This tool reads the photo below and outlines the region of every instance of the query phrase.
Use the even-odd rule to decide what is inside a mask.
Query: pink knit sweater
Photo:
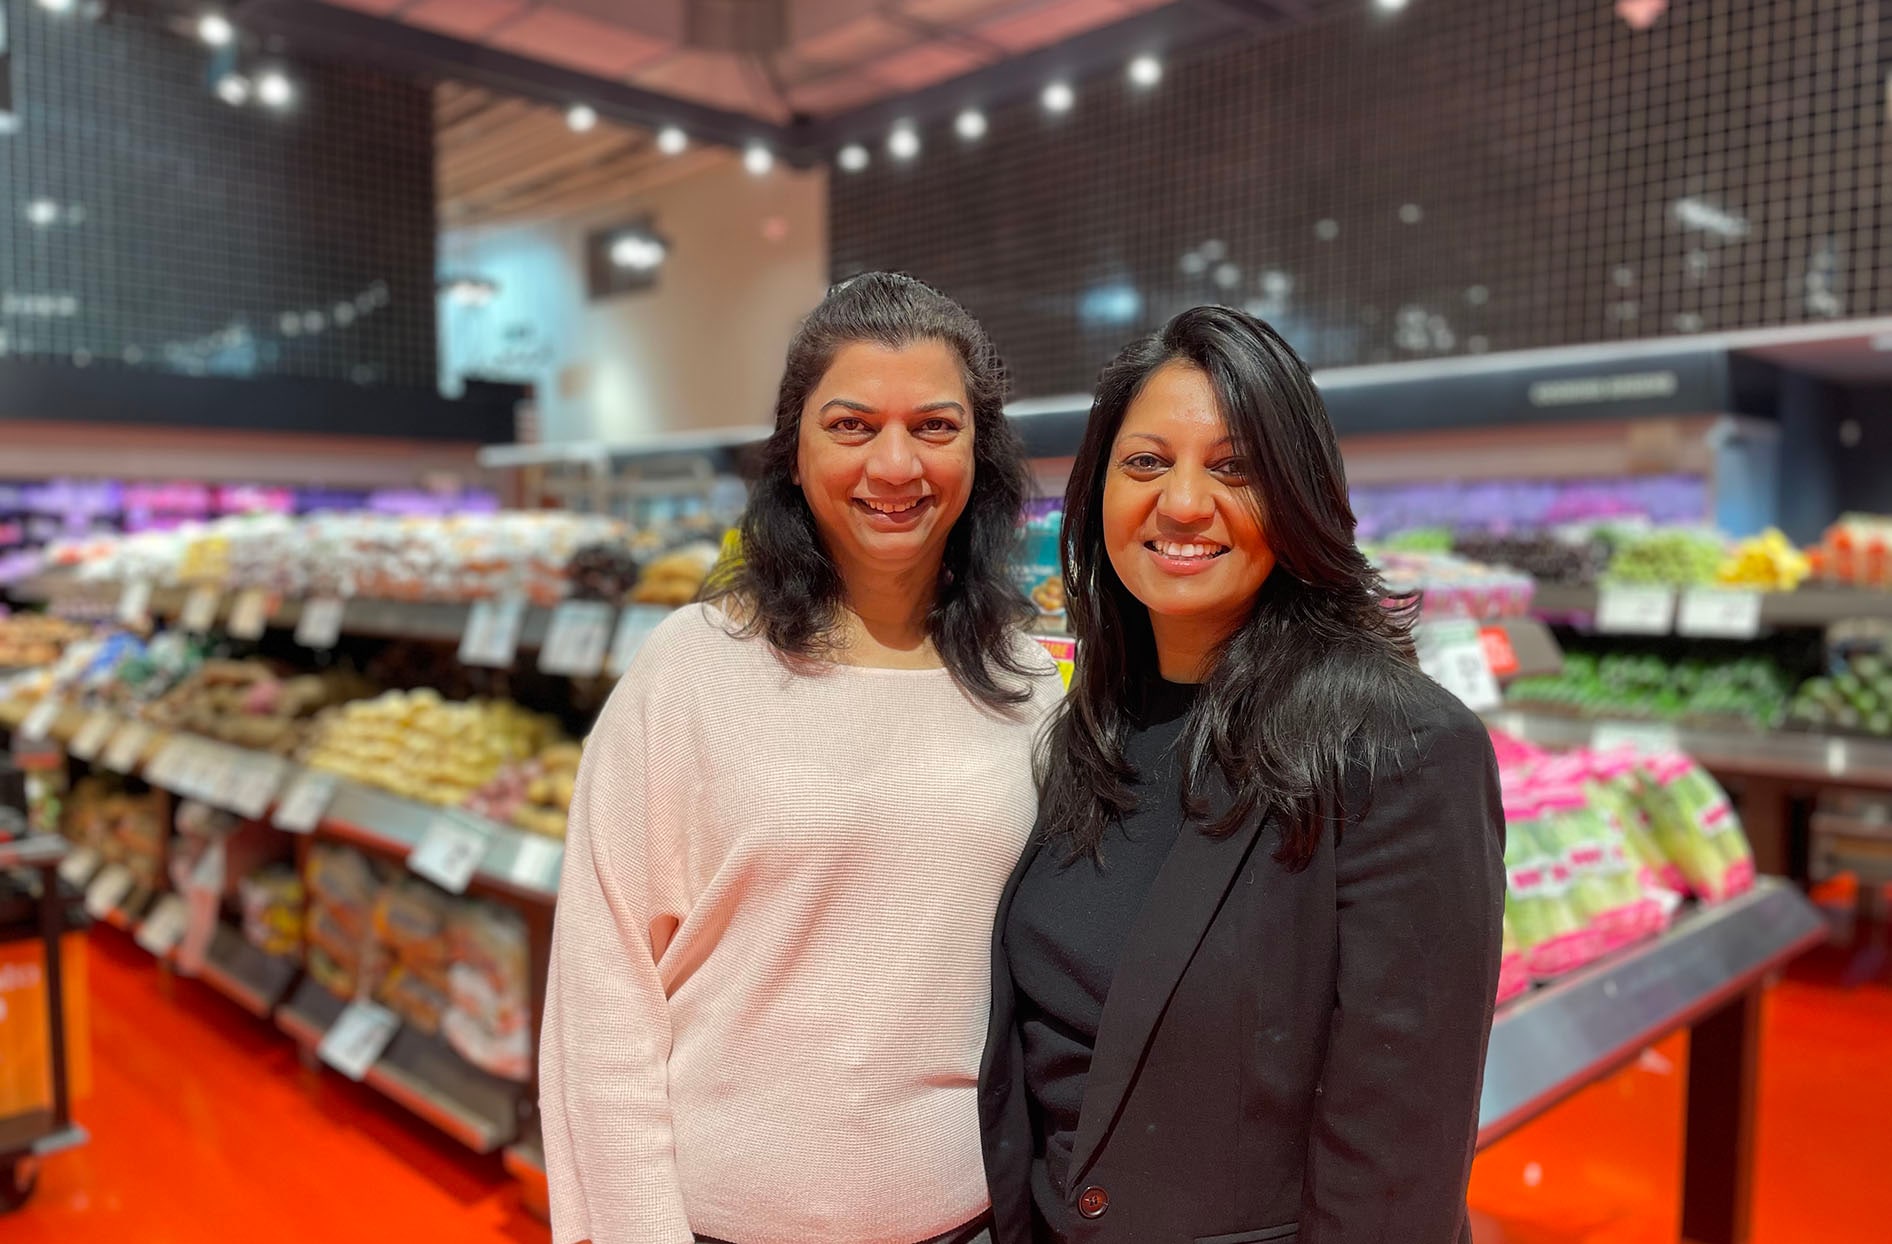
[[[1011,716],[981,708],[942,671],[831,667],[792,673],[764,641],[730,638],[723,614],[695,605],[681,610],[654,633],[607,703],[587,744],[571,811],[548,988],[541,1056],[541,1105],[555,1244],[686,1244],[696,1233],[747,1244],[913,1244],[977,1216],[987,1204],[976,1113],[976,1078],[989,1002],[989,949],[994,906],[1035,816],[1029,749],[1061,686],[1047,659],[1030,703]]]

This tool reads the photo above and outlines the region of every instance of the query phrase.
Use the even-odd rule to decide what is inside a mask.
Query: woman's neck
[[[1161,677],[1169,682],[1195,684],[1206,680],[1212,668],[1217,649],[1240,624],[1221,617],[1176,617],[1151,613],[1150,620]]]
[[[889,668],[937,668],[941,663],[928,634],[927,618],[936,597],[939,567],[938,562],[893,572],[843,567],[842,576],[846,597],[839,627],[837,651],[845,664]]]

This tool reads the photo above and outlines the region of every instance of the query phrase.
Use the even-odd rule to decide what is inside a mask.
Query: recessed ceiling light
[[[220,99],[233,106],[241,106],[249,100],[252,88],[249,80],[241,74],[227,72],[218,79],[215,88],[216,93]]]
[[[55,13],[64,13],[69,12],[74,8],[75,0],[38,0],[39,7],[47,11]]]
[[[1408,6],[1409,0],[1375,0],[1376,7],[1384,12],[1399,12]]]
[[[610,258],[615,265],[637,271],[650,271],[661,265],[667,253],[667,249],[661,241],[647,235],[631,234],[616,240],[611,247]]]
[[[1041,95],[1042,106],[1048,111],[1054,113],[1064,113],[1069,111],[1075,103],[1075,92],[1069,83],[1058,81],[1046,86]]]
[[[858,143],[851,143],[841,148],[837,155],[837,163],[842,170],[850,173],[864,170],[870,162],[870,157],[866,147]]]
[[[893,129],[888,138],[888,151],[895,158],[901,160],[909,160],[918,155],[921,146],[919,137],[912,125],[903,123]]]
[[[746,170],[753,176],[763,176],[769,173],[774,163],[774,157],[767,148],[759,144],[751,144],[744,152],[743,163]]]
[[[230,21],[220,13],[210,12],[201,16],[197,24],[196,30],[201,41],[212,47],[226,47],[234,38],[235,30]]]
[[[294,99],[294,88],[288,77],[279,70],[269,70],[258,76],[256,83],[257,97],[266,105],[279,108],[287,106]]]
[[[955,132],[965,141],[975,141],[981,138],[987,133],[988,123],[984,113],[974,108],[967,108],[959,113],[955,120]]]
[[[1163,66],[1161,60],[1154,55],[1144,54],[1136,57],[1128,64],[1127,75],[1132,84],[1145,89],[1156,86],[1161,81],[1163,74]]]
[[[51,225],[57,221],[59,213],[58,204],[53,200],[46,198],[38,198],[29,202],[25,210],[25,215],[31,224],[42,227]]]
[[[569,108],[566,114],[566,120],[569,128],[575,132],[584,133],[594,128],[598,120],[598,116],[594,108],[584,104],[577,104]]]
[[[663,154],[672,156],[680,154],[688,148],[688,137],[679,127],[667,126],[660,131],[657,138],[657,147]]]

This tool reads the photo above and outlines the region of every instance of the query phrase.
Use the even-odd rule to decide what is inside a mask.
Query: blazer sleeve
[[[640,661],[615,689],[586,744],[572,800],[551,953],[540,1054],[540,1105],[554,1244],[685,1244],[693,1239],[677,1174],[667,1082],[672,1033],[667,998],[657,965],[664,945],[685,913],[679,858],[683,827],[674,766],[663,764],[649,725],[651,668]]]
[[[1336,997],[1305,1169],[1300,1244],[1449,1244],[1462,1238],[1466,1219],[1465,1193],[1476,1140],[1484,1058],[1493,1014],[1504,905],[1503,824],[1495,760],[1487,731],[1475,716],[1454,701],[1426,719],[1410,753],[1373,776],[1364,808],[1342,825],[1335,841],[1338,960]]]

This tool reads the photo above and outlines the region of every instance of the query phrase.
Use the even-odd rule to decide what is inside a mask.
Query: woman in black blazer
[[[1104,372],[1066,497],[1063,555],[1069,611],[1079,642],[1074,684],[1044,743],[1039,826],[1002,899],[995,929],[993,1010],[982,1072],[981,1120],[998,1244],[1450,1244],[1470,1240],[1465,1201],[1501,941],[1503,827],[1492,747],[1478,719],[1416,668],[1406,609],[1392,607],[1358,547],[1336,437],[1305,366],[1268,326],[1238,311],[1202,307],[1126,348]]]

